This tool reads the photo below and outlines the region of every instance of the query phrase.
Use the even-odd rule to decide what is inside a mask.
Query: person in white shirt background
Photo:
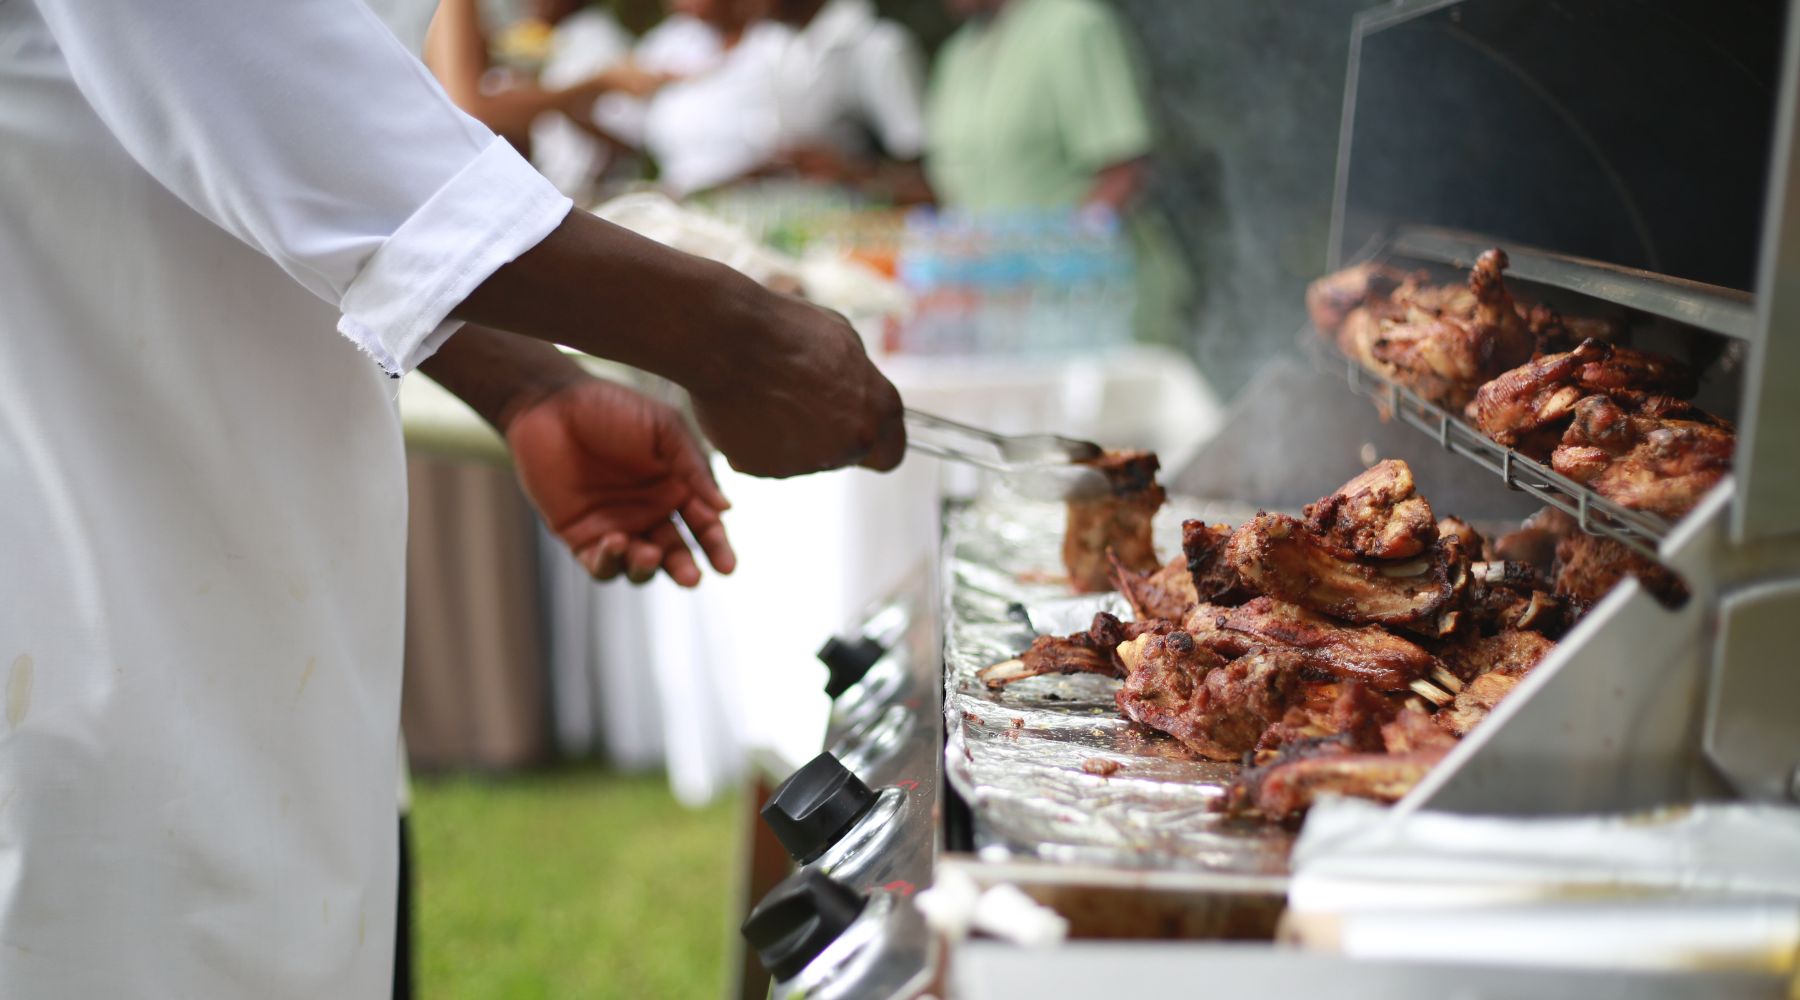
[[[659,163],[661,187],[678,197],[762,173],[791,173],[818,182],[855,185],[903,203],[930,199],[918,162],[923,146],[923,57],[906,28],[879,17],[872,0],[675,0],[668,15],[627,54],[618,46],[616,22],[595,7],[559,23],[557,49],[538,80],[546,88],[566,86],[626,61],[640,73],[663,75],[666,84],[649,97],[618,87],[595,101],[589,126],[621,143],[647,150]],[[562,115],[544,114],[534,130],[534,161],[567,193],[590,191],[608,156],[596,143],[578,141]],[[595,30],[570,30],[567,46],[560,38],[577,17],[595,23]],[[538,152],[537,138],[550,138],[550,151]]]
[[[12,570],[0,579],[0,998],[154,997],[371,1000],[391,993],[396,879],[395,803],[407,496],[393,376],[420,366],[502,430],[533,504],[593,575],[697,582],[699,568],[675,516],[721,573],[736,563],[718,514],[728,505],[675,412],[582,373],[545,340],[615,359],[685,384],[709,439],[740,470],[779,477],[856,463],[891,469],[905,449],[899,399],[841,318],[576,211],[505,142],[461,111],[361,0],[5,0],[0,6],[0,545]]]

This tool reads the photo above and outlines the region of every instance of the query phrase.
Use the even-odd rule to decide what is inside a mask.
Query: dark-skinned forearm
[[[450,314],[456,318],[567,346],[651,372],[701,392],[743,374],[742,363],[759,353],[754,324],[741,321],[743,314],[760,307],[769,294],[750,279],[726,266],[676,251],[577,209],[544,240],[495,272]]]
[[[468,404],[504,436],[514,416],[572,383],[589,377],[573,360],[547,343],[474,324],[467,324],[419,367],[422,371]]]

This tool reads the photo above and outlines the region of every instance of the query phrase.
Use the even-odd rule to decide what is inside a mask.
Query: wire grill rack
[[[1456,453],[1497,475],[1509,489],[1525,492],[1572,516],[1583,531],[1613,539],[1648,558],[1659,560],[1658,545],[1674,526],[1661,516],[1624,508],[1548,467],[1490,439],[1448,411],[1380,373],[1372,371],[1328,345],[1308,328],[1301,334],[1322,371],[1344,371],[1350,390],[1373,400],[1385,412],[1435,439],[1445,450]]]

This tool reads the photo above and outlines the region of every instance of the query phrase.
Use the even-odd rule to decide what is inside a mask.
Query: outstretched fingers
[[[680,513],[689,531],[705,553],[709,562],[718,573],[729,575],[736,568],[736,558],[718,509],[699,499],[693,499],[682,507]]]

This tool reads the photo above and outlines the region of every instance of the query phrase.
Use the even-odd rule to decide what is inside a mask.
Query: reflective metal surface
[[[1120,682],[1094,674],[1027,678],[996,692],[985,689],[976,671],[1015,656],[1037,635],[1085,630],[1097,610],[1131,616],[1118,594],[1072,596],[1060,575],[1064,508],[996,494],[953,514],[947,519],[944,562],[946,775],[974,812],[976,841],[984,858],[1013,856],[1131,868],[1180,868],[1272,873],[1282,872],[1289,835],[1279,829],[1229,820],[1211,809],[1240,768],[1204,760],[1171,738],[1121,717],[1113,696]],[[1157,515],[1157,536],[1164,554],[1179,551],[1179,524],[1186,516],[1237,523],[1255,512],[1240,505],[1177,503]]]
[[[862,679],[836,700],[824,747],[879,793],[877,801],[843,837],[812,864],[838,881],[872,896],[856,923],[791,981],[776,985],[772,997],[844,1000],[907,1000],[925,989],[932,945],[922,918],[908,900],[916,890],[928,886],[939,843],[937,817],[942,738],[939,722],[940,663],[933,582],[922,569],[892,598],[871,609],[859,631],[890,648]]]

